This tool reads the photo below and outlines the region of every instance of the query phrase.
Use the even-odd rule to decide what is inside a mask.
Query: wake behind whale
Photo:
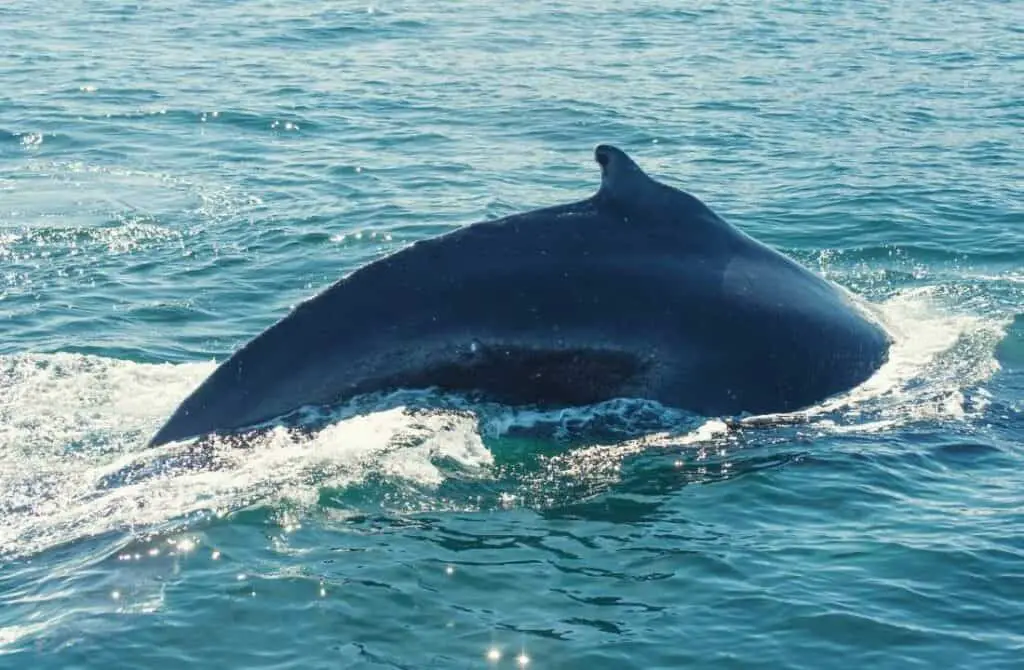
[[[596,194],[581,201],[474,224],[411,246],[364,266],[299,306],[223,362],[178,408],[152,439],[150,445],[247,428],[304,406],[333,404],[367,393],[406,388],[426,388],[475,393],[506,404],[551,407],[587,404],[618,397],[644,398],[707,416],[785,412],[805,407],[863,382],[887,359],[891,338],[837,286],[736,229],[693,196],[649,177],[622,150],[603,144],[594,150],[603,178]]]

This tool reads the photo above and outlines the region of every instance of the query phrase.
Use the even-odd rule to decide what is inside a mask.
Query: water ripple
[[[138,2],[67,0],[57,12],[18,0],[0,5],[0,334],[0,662],[19,667],[177,667],[195,662],[248,667],[833,667],[1014,667],[1024,647],[1020,563],[1024,365],[1024,227],[1019,169],[1024,160],[1019,6],[1010,2],[691,3],[569,4],[541,0],[432,6],[407,0],[360,2]],[[643,403],[615,403],[558,414],[514,411],[443,397],[373,399],[320,416],[316,429],[272,431],[246,451],[224,444],[145,451],[144,439],[213,364],[303,299],[376,256],[470,222],[590,195],[600,182],[590,151],[600,141],[624,145],[654,174],[701,197],[739,226],[876,302],[900,337],[893,363],[860,390],[774,424],[708,422]]]

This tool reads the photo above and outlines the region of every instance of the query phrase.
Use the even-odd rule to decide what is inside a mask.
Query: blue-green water
[[[177,668],[188,664],[248,668],[793,668],[1024,667],[1024,181],[1024,7],[1019,0],[780,2],[605,3],[222,0],[207,2],[73,0],[52,4],[16,0],[0,6],[0,666],[14,668]],[[439,412],[407,412],[398,401],[343,414],[315,436],[269,435],[247,450],[219,448],[213,461],[188,466],[179,445],[147,452],[143,442],[222,357],[317,290],[381,253],[473,221],[587,196],[598,184],[590,150],[598,142],[618,143],[654,174],[699,196],[737,225],[876,302],[898,338],[891,362],[861,389],[809,411],[801,425],[740,430],[627,401],[551,415],[472,405]]]

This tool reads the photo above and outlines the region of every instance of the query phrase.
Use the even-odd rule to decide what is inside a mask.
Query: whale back
[[[416,243],[358,269],[305,302],[232,355],[181,404],[150,444],[250,426],[310,404],[327,404],[372,391],[426,387],[479,392],[508,403],[546,405],[583,404],[621,396],[645,397],[706,414],[793,410],[861,382],[885,359],[889,337],[857,309],[841,289],[732,226],[694,196],[649,177],[622,150],[603,144],[594,150],[602,175],[599,191],[584,200],[474,224]]]

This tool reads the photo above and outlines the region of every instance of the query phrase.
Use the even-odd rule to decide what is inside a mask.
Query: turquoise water
[[[1021,2],[910,0],[818,3],[788,2],[592,3],[193,1],[68,0],[55,5],[17,0],[0,5],[0,618],[0,668],[176,668],[188,663],[239,668],[793,668],[1024,667],[1024,207],[1024,28]],[[146,451],[144,441],[218,360],[322,287],[388,250],[467,223],[587,196],[599,181],[591,147],[601,141],[621,145],[653,174],[696,194],[737,225],[875,302],[897,338],[891,362],[862,388],[809,410],[795,425],[739,429],[632,401],[546,414],[430,397],[437,411],[405,410],[402,396],[339,410],[326,428],[306,437],[273,432],[246,450],[219,448],[200,464],[180,445]]]

